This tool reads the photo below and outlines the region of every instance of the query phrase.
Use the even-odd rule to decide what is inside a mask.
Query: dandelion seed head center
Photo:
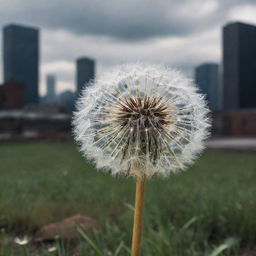
[[[122,126],[129,126],[131,131],[135,131],[139,129],[141,131],[147,131],[150,129],[163,129],[167,125],[171,124],[171,118],[168,112],[168,106],[162,102],[163,98],[161,97],[152,97],[144,96],[144,98],[139,96],[131,97],[120,99],[117,115],[118,119],[122,124]]]
[[[116,131],[122,131],[119,135],[120,137],[128,131],[129,131],[129,136],[125,136],[124,143],[122,144],[123,150],[120,151],[122,159],[133,156],[140,156],[147,161],[149,161],[154,164],[160,156],[163,146],[162,136],[173,122],[170,114],[169,107],[164,101],[164,97],[150,97],[146,95],[142,98],[141,96],[135,96],[123,97],[119,99],[118,103],[113,106],[116,111],[110,111],[110,115],[114,115],[116,121],[115,125],[120,128]]]

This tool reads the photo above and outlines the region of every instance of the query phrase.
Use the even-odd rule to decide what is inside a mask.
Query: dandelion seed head
[[[203,96],[198,93],[196,87],[191,80],[185,77],[181,72],[160,65],[131,64],[120,66],[111,72],[105,74],[92,84],[84,89],[77,103],[77,110],[74,115],[73,122],[75,138],[79,145],[82,153],[88,158],[95,161],[97,168],[108,170],[115,175],[119,174],[141,178],[149,178],[156,174],[167,176],[180,170],[193,163],[196,157],[204,149],[204,141],[208,135],[209,121],[207,117],[208,110]]]

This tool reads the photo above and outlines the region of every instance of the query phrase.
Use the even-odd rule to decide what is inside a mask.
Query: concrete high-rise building
[[[95,78],[95,62],[94,60],[89,58],[84,57],[82,58],[77,59],[76,64],[76,76],[77,94],[79,95],[83,87],[89,82]]]
[[[212,111],[216,111],[220,110],[221,106],[221,94],[219,76],[219,68],[218,64],[212,63],[205,63],[195,68],[195,81],[197,85],[198,85],[201,91],[201,93],[205,94],[207,100],[210,108]]]
[[[24,105],[33,105],[38,103],[39,95],[38,91],[39,75],[39,30],[35,28],[27,27],[19,25],[11,24],[4,27],[3,32],[3,66],[4,84],[11,80],[24,85]]]
[[[224,109],[231,110],[249,108],[256,108],[256,35],[256,26],[251,25],[238,22],[234,23],[228,24],[223,28],[223,91]]]
[[[55,87],[56,83],[55,85],[56,80],[54,75],[50,74],[49,73],[46,77],[46,84],[47,88],[46,99],[47,103],[55,103],[56,101],[56,89]]]

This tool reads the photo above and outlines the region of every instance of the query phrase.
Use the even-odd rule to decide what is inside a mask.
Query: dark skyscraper
[[[224,108],[227,110],[231,110],[256,107],[256,26],[236,22],[226,25],[223,30],[223,78]]]
[[[94,60],[89,58],[84,57],[82,58],[77,59],[76,64],[76,80],[77,90],[77,94],[80,94],[81,90],[85,85],[87,83],[95,78],[95,62]]]
[[[6,83],[10,80],[12,80],[23,85],[25,89],[24,92],[24,105],[38,104],[38,99],[39,65],[39,33],[38,29],[17,25],[12,24],[4,27],[3,32],[3,46],[4,82]]]
[[[195,68],[195,81],[196,83],[199,87],[201,92],[206,95],[206,98],[208,102],[210,109],[214,111],[220,110],[221,100],[219,77],[219,71],[218,64],[212,63],[205,63]]]

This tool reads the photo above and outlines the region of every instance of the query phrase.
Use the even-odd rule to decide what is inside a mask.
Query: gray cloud
[[[176,23],[173,22],[174,16],[170,14],[170,18],[168,13],[171,7],[165,0],[161,0],[157,3],[152,5],[152,1],[147,0],[141,1],[117,1],[113,0],[107,1],[101,1],[97,0],[91,1],[71,1],[67,0],[57,1],[34,1],[26,0],[24,1],[17,1],[15,6],[12,1],[6,3],[1,7],[2,11],[0,20],[3,22],[10,22],[13,18],[17,21],[31,24],[37,26],[42,26],[46,28],[57,29],[65,29],[81,35],[85,34],[106,35],[122,39],[138,39],[152,37],[157,35],[172,34],[180,34],[188,32],[189,28],[184,23],[180,21]],[[178,3],[172,7],[178,8]]]
[[[210,25],[214,25],[217,20],[221,20],[226,11],[237,1],[227,0],[228,1],[208,0],[203,1],[197,0],[188,0],[182,1],[176,0],[172,1],[168,0],[160,0],[156,1],[150,0],[143,0],[139,1],[135,0],[128,1],[110,0],[106,1],[98,0],[78,0],[74,1],[64,0],[57,0],[53,1],[49,0],[41,1],[21,0],[15,0],[11,1],[7,1],[1,4],[1,12],[0,21],[3,23],[14,21],[27,23],[33,25],[53,29],[61,29],[68,30],[80,35],[90,34],[93,35],[103,35],[125,40],[138,40],[162,36],[166,36],[185,35],[205,28]]]
[[[43,1],[19,0],[13,0],[11,1],[2,1],[0,14],[0,23],[16,22],[20,22],[53,30],[58,29],[68,30],[79,35],[91,34],[92,35],[102,35],[109,36],[124,40],[138,40],[157,37],[168,36],[184,36],[198,31],[214,25],[224,20],[227,12],[230,8],[238,4],[255,3],[255,0],[227,0],[223,1],[219,0],[186,0],[182,1],[178,0],[160,0],[156,1],[150,0],[132,0],[128,1],[112,0],[77,0],[73,1],[67,0],[47,0]]]

